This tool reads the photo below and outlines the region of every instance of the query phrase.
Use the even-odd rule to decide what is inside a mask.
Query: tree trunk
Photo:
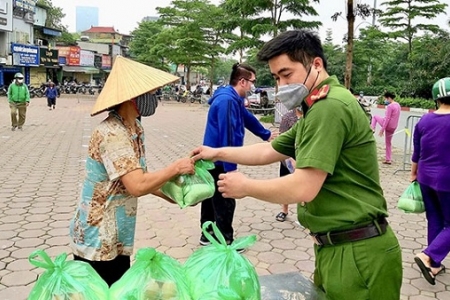
[[[189,92],[191,90],[190,77],[191,70],[191,66],[190,65],[185,68],[187,68],[186,77],[186,87]]]
[[[348,90],[351,86],[352,73],[353,53],[353,47],[354,31],[354,27],[355,17],[353,7],[353,0],[348,0],[347,3],[347,20],[348,24],[347,43],[346,69],[344,78],[345,80],[345,86]]]

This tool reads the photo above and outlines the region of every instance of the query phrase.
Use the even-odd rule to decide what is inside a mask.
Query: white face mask
[[[23,83],[23,79],[16,79],[18,83]]]

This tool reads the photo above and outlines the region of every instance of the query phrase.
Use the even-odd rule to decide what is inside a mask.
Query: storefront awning
[[[63,71],[66,72],[72,73],[74,72],[90,74],[98,74],[99,72],[99,70],[98,69],[93,67],[79,66],[63,66]]]

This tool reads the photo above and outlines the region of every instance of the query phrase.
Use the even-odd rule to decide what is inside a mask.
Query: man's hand
[[[29,102],[26,102],[26,106],[28,107],[29,106]]]
[[[380,130],[379,135],[381,137],[383,137],[384,133],[384,131],[382,130]]]
[[[410,177],[410,181],[412,182],[417,180],[417,174],[411,174]]]
[[[213,148],[206,146],[200,146],[192,151],[190,155],[194,161],[197,161],[201,159],[215,161],[218,154],[218,150],[217,148]]]
[[[268,142],[270,142],[279,136],[280,134],[278,130],[274,130],[272,131],[271,132],[271,136],[269,137]]]
[[[219,175],[219,180],[217,183],[219,192],[221,192],[224,198],[233,198],[238,199],[243,198],[247,196],[245,189],[248,178],[243,175],[242,173],[238,172],[231,172]]]

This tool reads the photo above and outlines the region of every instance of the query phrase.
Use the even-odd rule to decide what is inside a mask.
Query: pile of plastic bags
[[[37,250],[30,255],[29,260],[33,265],[46,269],[36,282],[27,300],[261,300],[259,280],[255,268],[247,258],[238,253],[236,249],[246,248],[255,243],[256,239],[254,235],[238,239],[229,246],[215,224],[208,222],[203,225],[203,232],[211,244],[196,251],[188,258],[184,265],[165,254],[157,252],[154,248],[143,248],[138,250],[134,264],[121,278],[109,288],[103,280],[89,264],[81,261],[66,261],[67,254],[60,254],[53,262],[43,250]],[[213,229],[215,237],[208,233],[207,227]]]

